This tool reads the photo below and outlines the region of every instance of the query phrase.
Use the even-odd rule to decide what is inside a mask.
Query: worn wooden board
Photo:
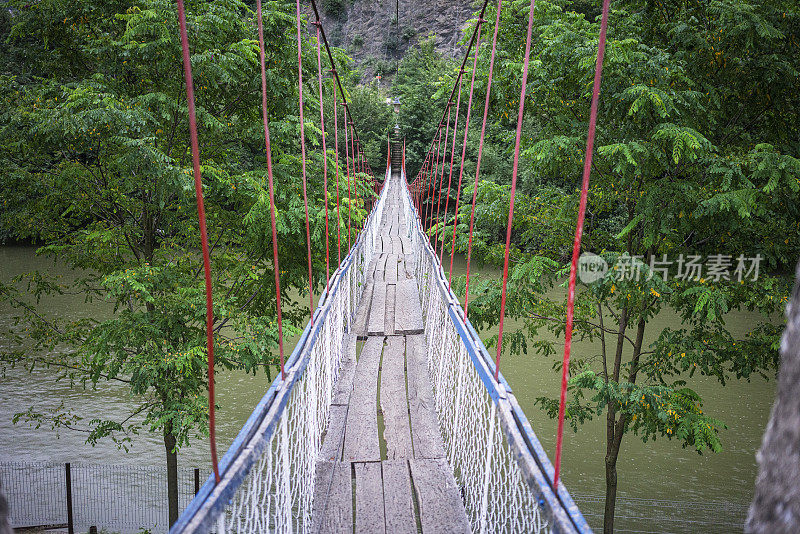
[[[331,405],[346,405],[349,401],[350,396],[353,388],[353,378],[355,373],[356,361],[356,334],[344,334],[343,345],[344,352],[334,389]]]
[[[386,292],[386,282],[376,280],[373,285],[372,300],[370,308],[369,318],[367,324],[367,332],[368,336],[381,336],[385,335]]]
[[[445,454],[439,429],[431,382],[428,373],[426,347],[424,335],[412,335],[406,337],[406,351],[408,382],[408,397],[414,454],[414,458],[443,458]]]
[[[316,466],[312,513],[312,532],[319,532],[324,516],[328,501],[328,497],[331,486],[335,462],[327,461],[317,461]]]
[[[386,283],[393,284],[397,282],[398,278],[398,258],[396,254],[387,254],[384,269],[384,279]]]
[[[417,534],[417,527],[413,501],[412,487],[409,468],[407,459],[400,460],[386,460],[382,462],[384,499],[384,506],[386,529],[386,534]]]
[[[423,534],[467,533],[471,531],[459,490],[446,459],[413,459],[409,461],[414,489],[417,499]]]
[[[387,284],[386,297],[386,309],[384,327],[385,336],[395,336],[395,304],[396,284]]]
[[[398,254],[398,281],[408,279],[412,277],[409,273],[407,269],[406,262],[406,258],[405,254]]]
[[[372,262],[374,263],[374,269],[373,280],[377,282],[380,281],[380,282],[385,281],[384,274],[386,259],[387,254],[383,253],[373,256]]]
[[[347,417],[348,406],[344,405],[331,405],[328,425],[323,443],[320,450],[319,459],[327,461],[337,461],[341,460],[345,433],[345,428]]]
[[[367,336],[367,324],[371,303],[374,285],[374,283],[372,279],[368,277],[361,300],[360,305],[356,311],[356,317],[354,323],[354,331],[358,339],[365,339]]]
[[[405,254],[411,254],[413,253],[411,241],[408,237],[402,234],[400,236],[402,247],[402,253]]]
[[[368,338],[363,347],[357,364],[354,379],[355,386],[351,396],[347,414],[343,454],[343,460],[348,461],[380,461],[380,453],[377,422],[377,396],[378,372],[384,339],[382,336],[373,336]]]
[[[319,534],[338,534],[342,532],[353,532],[353,502],[351,464],[347,462],[318,462],[312,518],[312,532]]]
[[[372,534],[385,532],[383,484],[381,462],[375,462],[363,463],[359,462],[354,464],[356,486],[355,491],[355,534]],[[338,532],[345,532],[344,529]]]
[[[397,281],[395,311],[396,309],[394,330],[399,335],[406,335],[419,334],[424,332],[424,324],[416,279],[405,279]]]
[[[406,387],[405,366],[405,342],[403,337],[397,336],[387,337],[382,360],[380,398],[380,405],[382,410],[384,423],[384,438],[387,443],[387,459],[409,458],[413,456]]]

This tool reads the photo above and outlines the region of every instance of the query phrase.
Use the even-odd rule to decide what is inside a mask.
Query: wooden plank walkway
[[[354,324],[354,332],[345,336],[348,351],[343,360],[331,405],[330,419],[317,466],[312,533],[467,533],[470,529],[457,484],[446,459],[433,401],[433,393],[428,371],[421,304],[413,270],[410,241],[406,236],[406,220],[400,204],[402,191],[399,177],[392,177],[386,186],[388,190],[375,253],[367,269],[368,276]]]

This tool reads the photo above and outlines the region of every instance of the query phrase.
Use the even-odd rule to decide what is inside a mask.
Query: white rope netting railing
[[[207,482],[170,532],[306,532],[310,530],[317,460],[328,421],[330,404],[345,348],[345,334],[349,332],[366,279],[366,268],[375,248],[379,225],[383,215],[386,191],[378,198],[356,243],[331,278],[327,292],[323,294],[315,310],[313,324],[309,323],[286,365],[286,380],[277,377],[221,461],[222,481],[215,485],[212,478]]]
[[[414,251],[415,278],[418,282],[424,315],[428,362],[439,424],[449,464],[461,489],[462,498],[473,532],[591,532],[562,483],[557,496],[552,489],[552,467],[504,379],[494,380],[494,365],[479,337],[464,316],[462,307],[449,288],[444,272],[421,227],[410,197],[406,191],[403,204],[408,224],[407,232]]]

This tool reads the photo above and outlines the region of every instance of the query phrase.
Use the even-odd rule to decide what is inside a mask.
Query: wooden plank
[[[315,482],[314,503],[312,511],[312,532],[320,534],[337,534],[343,532],[352,532],[353,526],[353,517],[351,464],[347,462],[317,462],[317,474]]]
[[[387,446],[387,459],[411,458],[413,454],[412,449],[405,375],[405,341],[403,337],[397,336],[387,337],[382,360],[381,375],[380,401],[384,422],[384,436]]]
[[[383,336],[385,332],[386,293],[386,286],[385,282],[376,280],[374,284],[367,329],[367,336]]]
[[[384,331],[386,336],[391,336],[395,335],[395,315],[396,313],[395,306],[396,284],[391,284],[387,283],[386,288],[385,310]]]
[[[385,532],[384,505],[382,470],[380,462],[372,462],[368,463],[354,463],[356,485],[355,494],[355,534],[372,534]]]
[[[423,459],[434,458],[443,458],[445,454],[439,429],[432,388],[428,371],[426,347],[424,335],[406,336],[406,351],[408,382],[408,395],[414,457]]]
[[[398,261],[398,256],[394,254],[387,254],[384,269],[384,280],[388,283],[396,283],[398,279],[398,269],[397,265]]]
[[[330,461],[337,461],[341,460],[343,447],[348,407],[340,405],[331,405],[330,410],[329,421],[324,440],[320,450],[319,456],[321,460]]]
[[[374,286],[373,280],[368,275],[360,305],[356,312],[356,317],[354,323],[354,332],[359,339],[365,339],[367,336],[367,324]]]
[[[347,405],[353,388],[353,378],[355,373],[356,361],[356,334],[345,334],[343,342],[344,354],[343,354],[337,379],[334,388],[333,397],[331,403],[333,405]]]
[[[448,464],[444,458],[438,459],[410,459],[411,474],[419,508],[420,519],[423,534],[456,533],[467,533],[471,531],[459,490]]]
[[[323,521],[326,507],[328,502],[328,497],[333,475],[334,462],[326,461],[317,461],[316,466],[314,492],[312,512],[312,532],[318,532]]]
[[[385,266],[386,260],[386,254],[382,253],[381,254],[374,256],[372,261],[375,263],[373,279],[377,282],[381,282],[385,280],[384,275]]]
[[[395,322],[394,329],[397,335],[409,335],[424,333],[424,325],[417,284],[415,279],[404,279],[398,281],[396,287]]]
[[[355,386],[351,396],[347,414],[343,454],[343,460],[348,461],[377,461],[381,460],[378,434],[377,417],[377,396],[378,372],[384,338],[375,336],[368,338],[363,347],[357,364],[354,379]]]
[[[405,262],[406,268],[407,278],[415,278],[415,271],[416,267],[414,255],[410,254],[405,254]]]
[[[383,478],[384,506],[386,529],[386,533],[411,534],[417,534],[417,528],[409,468],[407,460],[386,460],[382,462]]]
[[[407,237],[405,235],[401,234],[400,238],[401,240],[403,252],[405,254],[409,254],[413,253],[411,242],[411,240]]]

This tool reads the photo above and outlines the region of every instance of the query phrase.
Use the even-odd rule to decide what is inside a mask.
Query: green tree
[[[457,67],[454,61],[445,58],[435,50],[435,42],[433,37],[429,37],[412,46],[400,62],[397,74],[393,82],[392,93],[401,99],[400,111],[397,120],[406,143],[406,171],[410,181],[414,178],[421,167],[433,136],[441,118],[440,114],[450,93]]]
[[[85,430],[90,444],[108,436],[124,448],[141,429],[162,434],[166,452],[170,524],[177,518],[177,449],[208,430],[204,296],[176,7],[170,0],[143,0],[135,3],[50,0],[33,3],[12,1],[3,15],[4,45],[10,53],[2,63],[2,145],[1,226],[17,237],[41,243],[40,251],[76,270],[77,279],[68,285],[36,271],[0,287],[0,295],[20,310],[25,331],[3,333],[19,347],[2,354],[3,365],[49,366],[61,370],[61,378],[93,388],[106,381],[124,382],[139,402],[125,421],[94,420],[81,424],[78,414],[26,412],[15,419]],[[187,17],[192,55],[209,237],[211,241],[217,369],[269,370],[276,363],[275,290],[258,69],[258,49],[252,11],[242,1],[189,2]],[[307,319],[306,239],[300,177],[296,44],[294,37],[294,3],[272,1],[265,13],[266,62],[275,173],[283,311],[289,335]],[[309,199],[316,289],[325,281],[325,225],[321,171],[320,131],[308,109]],[[90,301],[111,302],[111,316],[71,321],[49,317],[35,306],[42,294],[80,292]],[[316,53],[308,41],[303,49],[308,108],[315,108]],[[360,199],[351,207],[355,228],[360,227],[371,192],[360,175]],[[335,203],[329,206],[334,250],[337,223],[346,230],[347,211],[337,218]],[[293,287],[302,293],[296,302],[289,295]]]
[[[571,362],[567,422],[575,429],[591,417],[606,419],[606,499],[604,532],[613,532],[618,463],[623,437],[632,432],[645,441],[666,437],[700,452],[722,447],[718,433],[724,424],[702,410],[703,401],[688,380],[698,374],[715,378],[723,385],[733,379],[775,375],[780,327],[770,320],[788,299],[788,276],[800,250],[797,231],[800,215],[795,199],[800,191],[800,146],[793,132],[798,110],[796,90],[800,9],[785,2],[719,2],[670,5],[631,1],[619,3],[612,16],[604,69],[600,111],[583,249],[599,253],[613,267],[603,278],[580,288],[575,303],[575,337],[594,342],[595,356]],[[560,372],[561,345],[549,340],[563,335],[566,300],[548,298],[545,292],[568,274],[597,44],[598,24],[567,8],[572,4],[558,0],[536,2],[532,62],[524,127],[521,182],[516,201],[507,315],[522,320],[525,327],[504,337],[504,350],[555,356],[554,368]],[[528,2],[514,2],[503,15],[493,100],[494,120],[510,129],[514,126]],[[474,256],[497,262],[502,259],[509,186],[484,181],[479,185]],[[500,283],[494,279],[471,283],[470,319],[481,328],[499,322]],[[729,280],[709,273],[679,278],[679,256],[729,261]],[[725,313],[741,309],[761,311],[765,320],[737,339],[725,326]],[[664,309],[672,309],[683,321],[681,328],[663,328],[649,347],[643,342],[651,319]],[[464,195],[457,247],[466,251],[471,185]],[[758,279],[737,276],[738,258],[762,257]],[[537,401],[552,418],[558,415],[558,398],[541,397]],[[652,269],[666,257],[674,262],[667,273]]]
[[[349,101],[355,122],[358,128],[358,133],[366,158],[378,180],[384,179],[382,173],[386,166],[387,154],[387,134],[394,125],[392,107],[386,104],[387,95],[373,84],[354,87],[350,92]]]

